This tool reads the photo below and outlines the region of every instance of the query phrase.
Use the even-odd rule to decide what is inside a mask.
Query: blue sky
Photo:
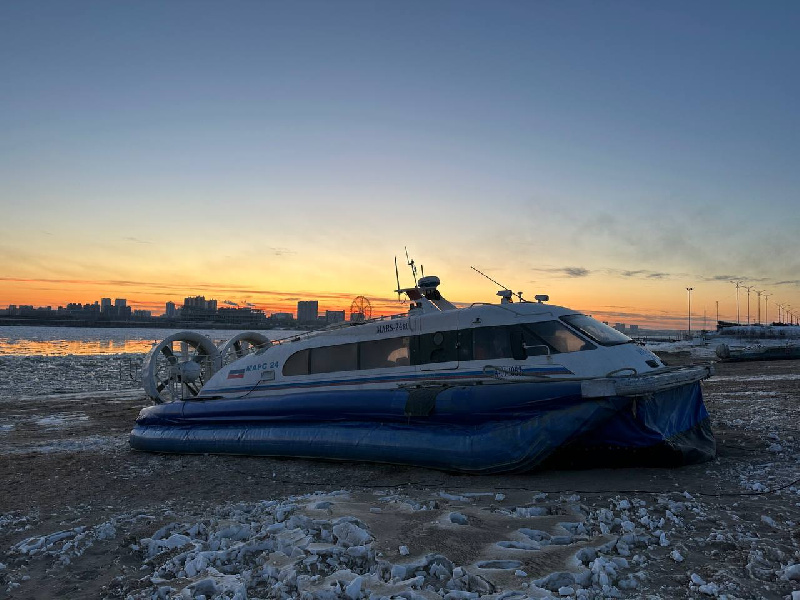
[[[709,304],[724,300],[729,313],[732,286],[706,280],[739,277],[800,306],[797,248],[800,132],[798,60],[800,56],[800,5],[793,3],[499,2],[128,2],[19,2],[0,6],[0,199],[5,216],[0,222],[2,276],[20,279],[134,279],[146,281],[256,281],[266,289],[384,293],[394,283],[390,260],[406,245],[448,277],[458,300],[474,300],[482,285],[467,267],[472,263],[531,288],[543,287],[589,311],[589,298],[624,293],[627,309],[657,310],[653,297],[664,297],[664,312],[679,315],[688,284]],[[0,305],[12,297],[0,287]]]

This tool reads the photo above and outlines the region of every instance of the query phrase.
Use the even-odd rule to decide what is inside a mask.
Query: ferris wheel
[[[352,301],[350,309],[350,315],[351,321],[366,320],[370,319],[372,315],[372,310],[370,301],[365,296],[358,296]]]

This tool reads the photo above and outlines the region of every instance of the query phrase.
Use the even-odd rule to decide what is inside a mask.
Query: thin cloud
[[[800,286],[800,280],[787,280],[783,281],[776,282],[772,285],[781,285],[781,286],[785,285],[790,286],[792,285],[796,286]]]
[[[124,241],[126,241],[139,244],[152,244],[152,242],[145,240],[140,239],[135,237],[128,236],[123,238]]]
[[[542,268],[532,269],[535,271],[560,275],[563,277],[574,278],[580,278],[589,276],[592,272],[584,267],[567,266],[565,267]]]
[[[590,270],[580,267],[566,267],[562,270],[567,276],[572,277],[585,277],[590,274]]]
[[[634,270],[624,270],[608,269],[607,272],[611,275],[618,276],[624,278],[655,279],[665,279],[674,277],[674,275],[670,273],[642,269]]]
[[[725,282],[741,280],[742,279],[740,276],[732,275],[715,275],[711,276],[704,276],[701,278],[705,281],[720,281]]]
[[[297,253],[295,251],[288,248],[282,247],[268,247],[267,249],[274,255],[279,256],[292,255]]]
[[[602,269],[595,271],[583,267],[569,266],[563,267],[556,267],[533,269],[535,271],[546,273],[559,275],[569,278],[580,278],[587,277],[596,273],[605,273],[612,276],[626,278],[655,279],[665,279],[675,277],[675,274],[657,271],[653,271],[642,269],[634,270]]]
[[[623,271],[621,274],[622,277],[631,278],[661,279],[670,277],[670,274],[662,272],[654,272],[642,270],[636,271]]]

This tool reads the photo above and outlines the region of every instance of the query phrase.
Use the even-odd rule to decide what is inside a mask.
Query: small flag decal
[[[227,378],[228,379],[240,379],[244,378],[245,369],[242,369],[238,370],[233,370],[229,371]]]

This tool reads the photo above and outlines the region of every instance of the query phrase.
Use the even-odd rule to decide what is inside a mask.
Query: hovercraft
[[[575,466],[678,465],[712,459],[716,451],[700,382],[711,375],[710,366],[667,367],[654,355],[617,330],[568,308],[551,305],[546,295],[530,302],[504,288],[497,304],[476,303],[460,309],[440,295],[440,278],[427,275],[408,288],[396,290],[408,297],[409,309],[405,314],[348,323],[275,342],[241,337],[226,345],[225,353],[249,343],[251,352],[233,352],[233,360],[225,364],[208,338],[195,334],[178,337],[193,356],[172,352],[167,344],[155,345],[145,362],[147,392],[158,404],[142,409],[130,437],[131,448],[143,451],[173,453],[214,453],[393,463],[480,474],[528,471],[545,463]],[[168,365],[163,379],[153,375],[153,365],[160,361]]]

